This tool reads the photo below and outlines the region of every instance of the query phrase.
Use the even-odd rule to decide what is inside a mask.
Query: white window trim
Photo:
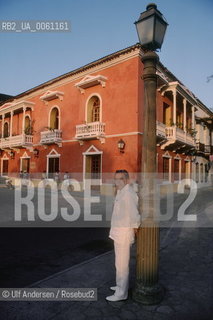
[[[25,114],[24,122],[24,126],[23,130],[24,132],[26,120],[27,116],[30,120],[30,125],[31,123],[31,118],[30,114]]]
[[[1,176],[3,176],[3,162],[4,160],[8,160],[8,165],[9,163],[9,157],[5,154],[1,159]],[[5,177],[6,177],[6,176],[5,175]]]
[[[88,103],[91,98],[97,96],[99,98],[100,102],[100,121],[98,122],[102,122],[102,99],[99,93],[93,93],[87,98],[85,108],[85,122],[87,123],[88,105]]]
[[[162,156],[162,158],[169,158],[169,180],[165,180],[164,183],[169,183],[167,182],[171,183],[172,179],[172,171],[171,173],[172,169],[171,171],[172,165],[172,157],[167,150]]]
[[[22,164],[22,160],[25,159],[29,159],[32,157],[28,155],[27,152],[23,152],[25,153],[20,157],[20,170],[21,172]]]
[[[91,155],[101,155],[100,168],[100,185],[102,185],[102,159],[103,151],[98,150],[94,145],[91,145],[86,151],[82,153],[83,157],[83,190],[85,190],[85,182],[86,166],[86,156]],[[89,151],[93,149],[94,149],[94,151]]]
[[[186,178],[190,179],[192,174],[191,169],[191,161],[188,156],[183,160],[188,163],[189,163],[189,174],[188,172],[189,176],[188,178],[186,171],[185,169],[184,175],[185,173],[185,178],[188,179]],[[186,168],[186,166],[184,167]]]
[[[177,154],[174,158],[174,160],[179,160],[179,176],[178,180],[174,180],[174,182],[182,181],[181,180],[181,175],[182,165],[182,161],[180,160],[182,160],[180,156],[178,155]]]
[[[50,91],[50,90],[46,92],[40,97],[40,101],[41,99],[44,103],[45,102],[46,105],[48,105],[48,101],[50,101],[54,99],[58,99],[57,98],[61,101],[63,100],[64,92],[58,91]]]
[[[56,106],[52,106],[49,112],[48,119],[48,126],[50,129],[50,123],[51,113],[54,108],[57,108],[58,110],[58,129],[59,131],[61,127],[60,118],[61,120],[61,115],[59,106],[55,105]]]
[[[4,134],[4,127],[7,122],[8,125],[8,137],[6,138],[10,137],[10,123],[7,119],[6,121],[5,119],[3,127],[3,131],[2,134]],[[5,137],[4,136],[4,138],[5,138]]]
[[[94,76],[90,75],[86,75],[82,80],[74,85],[74,86],[78,88],[82,94],[84,93],[87,88],[95,86],[100,84],[103,88],[107,85],[106,84],[107,77],[100,75],[96,75]]]
[[[61,153],[60,155],[55,149],[52,149],[48,155],[45,157],[47,157],[46,164],[46,174],[50,173],[49,172],[49,158],[59,158],[61,157]],[[59,162],[59,172],[60,170],[60,160]]]

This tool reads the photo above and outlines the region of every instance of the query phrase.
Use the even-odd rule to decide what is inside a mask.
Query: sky
[[[58,20],[69,21],[71,25],[71,32],[40,32],[34,33],[0,32],[0,93],[16,95],[56,77],[80,67],[104,56],[132,45],[138,42],[137,34],[134,23],[139,17],[140,13],[146,10],[147,4],[152,1],[137,0],[18,0],[0,0],[0,21],[29,20]],[[162,63],[209,108],[213,108],[213,0],[154,0],[169,24],[161,51],[158,54]]]

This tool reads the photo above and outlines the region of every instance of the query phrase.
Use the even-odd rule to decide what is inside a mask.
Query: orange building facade
[[[77,172],[82,182],[87,178],[97,178],[104,184],[104,173],[112,173],[118,169],[125,169],[131,172],[140,172],[142,154],[144,93],[143,86],[143,66],[141,59],[144,50],[137,44],[119,51],[40,85],[16,96],[2,102],[0,108],[0,128],[1,136],[0,143],[1,155],[0,170],[2,176],[12,176],[22,172],[28,172],[32,178],[41,178],[44,171],[49,178],[54,176],[56,172],[62,173],[68,172],[71,177]],[[212,112],[205,106],[172,74],[160,63],[157,70],[158,76],[157,107],[157,129],[156,133],[157,165],[159,176],[163,181],[172,183],[180,180],[184,177],[193,177],[205,180],[210,170],[209,166],[213,143],[212,130]],[[205,135],[201,133],[200,126],[205,127]]]

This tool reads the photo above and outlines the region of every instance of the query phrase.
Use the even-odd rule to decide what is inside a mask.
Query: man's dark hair
[[[127,170],[123,169],[119,169],[121,170],[117,170],[116,169],[115,174],[119,173],[123,173],[126,179],[129,179],[129,172],[128,174]]]

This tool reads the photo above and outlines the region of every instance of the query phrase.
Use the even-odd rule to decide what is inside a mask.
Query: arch
[[[24,121],[24,130],[25,134],[31,134],[31,130],[32,132],[31,127],[31,119],[29,115],[26,115]]]
[[[195,181],[198,183],[200,179],[199,176],[200,172],[199,167],[199,162],[196,162],[195,165]]]
[[[53,106],[50,111],[49,114],[49,123],[48,127],[51,129],[60,129],[60,108],[59,110],[58,106]]]
[[[89,123],[92,122],[97,122],[95,121],[101,122],[102,120],[102,101],[101,96],[97,93],[92,93],[88,98],[86,102],[86,108],[85,117],[85,121]]]
[[[7,120],[5,123],[4,121],[3,134],[4,138],[9,137],[9,124]]]
[[[202,163],[200,163],[200,182],[203,183],[204,181],[204,164]]]

